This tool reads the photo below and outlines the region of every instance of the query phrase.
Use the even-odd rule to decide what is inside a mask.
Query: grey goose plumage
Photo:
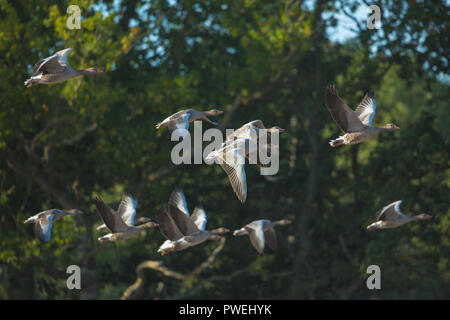
[[[384,207],[380,210],[376,212],[376,221],[368,226],[367,227],[368,230],[382,229],[395,228],[403,225],[412,221],[422,220],[426,220],[431,218],[432,216],[428,214],[424,213],[418,215],[412,216],[408,216],[401,212],[400,207],[402,200],[398,200]]]
[[[355,111],[354,111],[340,98],[334,85],[327,86],[325,97],[325,103],[332,117],[336,123],[345,133],[345,134],[329,142],[332,147],[348,144],[358,144],[384,131],[392,131],[400,128],[391,123],[381,127],[372,126],[372,122],[376,109],[376,100],[373,92],[367,92]]]
[[[157,220],[161,232],[167,240],[162,244],[158,250],[163,255],[167,254],[173,251],[180,251],[200,244],[208,240],[219,240],[222,234],[229,232],[227,228],[218,228],[210,231],[206,230],[206,224],[207,222],[206,213],[202,205],[197,205],[194,210],[192,215],[190,215],[185,197],[181,188],[177,187],[172,193],[170,197],[167,211],[157,213]]]
[[[199,111],[192,109],[185,109],[177,112],[156,125],[157,129],[168,127],[169,131],[171,135],[175,132],[176,136],[182,139],[188,134],[189,123],[198,120],[206,121],[214,125],[218,125],[218,123],[210,120],[207,116],[217,116],[224,113],[223,111],[215,109],[210,110],[206,111]]]
[[[51,241],[51,233],[54,222],[62,218],[67,215],[73,216],[84,213],[80,210],[76,209],[66,210],[54,209],[50,209],[41,212],[25,220],[24,223],[33,223],[35,226],[35,235],[40,241],[45,243]]]
[[[279,145],[273,145],[271,137],[273,133],[280,133],[286,131],[282,128],[276,126],[266,129],[261,120],[254,120],[244,125],[228,136],[226,140],[219,149],[212,152],[205,158],[206,163],[210,164],[217,161],[227,175],[234,192],[241,202],[245,203],[247,195],[247,186],[245,168],[245,158],[254,160],[259,166],[266,166],[260,162],[259,153],[260,151],[268,153],[272,151],[271,148],[279,148]],[[261,138],[263,132],[267,134],[267,140],[264,142]]]
[[[97,239],[101,242],[111,242],[125,240],[135,236],[146,229],[159,226],[155,222],[149,221],[143,224],[136,226],[134,224],[134,220],[130,219],[127,224],[124,220],[125,216],[121,215],[103,202],[98,196],[94,201],[98,213],[101,218],[104,222],[106,226],[111,232],[108,234]]]
[[[251,243],[258,253],[262,254],[264,251],[265,244],[269,245],[273,250],[277,250],[277,237],[275,232],[274,227],[282,225],[286,225],[291,223],[291,220],[284,219],[277,221],[273,221],[266,219],[262,219],[260,220],[256,220],[233,232],[233,236],[241,236],[248,235]]]
[[[33,76],[24,82],[24,86],[30,87],[42,84],[53,84],[62,82],[83,75],[93,75],[103,73],[103,71],[95,67],[78,70],[73,69],[69,64],[67,60],[68,53],[73,49],[71,47],[57,52],[51,56],[41,60],[34,65]]]

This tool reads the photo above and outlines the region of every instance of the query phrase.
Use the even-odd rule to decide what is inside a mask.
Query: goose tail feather
[[[343,138],[341,137],[338,138],[333,140],[330,140],[329,143],[331,147],[336,147],[344,144],[345,143]]]

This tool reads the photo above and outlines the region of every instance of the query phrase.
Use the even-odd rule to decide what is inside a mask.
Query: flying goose
[[[254,120],[242,126],[229,135],[227,137],[226,141],[231,141],[242,138],[247,139],[254,139],[252,140],[258,139],[258,140],[262,137],[261,134],[265,130],[268,134],[266,143],[264,144],[271,145],[271,134],[276,133],[280,133],[286,130],[277,126],[274,126],[270,128],[266,128],[261,120]]]
[[[210,123],[214,125],[218,125],[218,123],[210,120],[207,116],[217,116],[224,113],[223,111],[214,109],[207,111],[199,111],[192,109],[186,109],[178,112],[170,116],[161,122],[156,125],[157,129],[165,127],[168,127],[171,134],[171,136],[175,130],[177,135],[182,140],[188,133],[189,123],[198,120],[202,120]]]
[[[432,216],[428,214],[424,213],[417,215],[411,217],[404,214],[400,211],[400,206],[403,200],[399,200],[388,205],[384,207],[376,213],[376,221],[368,226],[367,227],[368,230],[380,229],[395,228],[403,225],[409,222],[417,220],[426,220],[431,218]]]
[[[146,223],[142,224],[138,226],[134,226],[134,222],[133,219],[128,220],[129,225],[123,220],[124,216],[120,216],[118,212],[115,211],[107,205],[99,198],[94,200],[96,207],[97,211],[104,222],[106,227],[112,232],[108,234],[97,239],[101,242],[111,242],[116,241],[125,240],[137,235],[142,231],[146,229],[159,226],[157,224],[150,221]]]
[[[291,223],[291,220],[284,219],[277,221],[273,221],[265,219],[254,221],[246,225],[242,228],[234,231],[233,234],[235,236],[240,236],[249,235],[251,243],[254,247],[260,254],[263,253],[266,242],[274,251],[277,247],[277,239],[274,227],[280,225],[286,225]]]
[[[51,233],[53,222],[58,220],[67,215],[73,216],[84,213],[77,209],[66,210],[68,211],[57,209],[50,209],[41,212],[31,217],[24,221],[24,223],[31,223],[35,224],[35,234],[39,240],[45,243],[51,241]]]
[[[380,132],[397,130],[401,128],[391,123],[381,127],[372,126],[372,121],[375,114],[376,104],[374,93],[370,92],[366,93],[364,97],[354,112],[339,96],[334,85],[327,86],[325,98],[326,105],[330,112],[332,117],[336,123],[345,133],[344,135],[330,141],[329,144],[333,147],[335,147],[346,144],[358,144],[380,133]]]
[[[157,251],[164,255],[173,251],[178,251],[186,249],[190,247],[198,245],[208,240],[219,240],[222,234],[229,232],[227,228],[218,228],[210,231],[206,230],[206,224],[207,222],[206,213],[202,205],[198,205],[195,207],[192,215],[189,214],[185,197],[181,188],[177,187],[172,193],[169,200],[168,211],[157,213],[157,220],[162,234],[167,239]]]
[[[51,56],[39,61],[34,65],[33,76],[24,82],[24,86],[31,87],[40,84],[53,84],[62,82],[79,76],[87,74],[89,75],[103,73],[103,71],[95,67],[78,70],[73,69],[69,64],[67,60],[67,55],[73,48],[67,48],[57,52]]]
[[[218,150],[212,151],[205,159],[206,163],[210,164],[217,160],[218,164],[221,166],[228,176],[232,187],[236,195],[241,202],[245,203],[247,195],[247,188],[245,168],[245,158],[251,159],[251,163],[255,163],[261,166],[266,166],[260,162],[259,156],[259,152],[264,151],[268,153],[272,147],[278,149],[278,145],[272,146],[270,137],[274,132],[279,133],[285,130],[277,126],[267,129],[263,125],[261,120],[255,120],[241,127],[227,137],[227,139]],[[265,129],[269,135],[266,143],[260,143],[261,133],[261,129]]]
[[[132,196],[128,194],[124,194],[118,208],[117,213],[125,223],[128,226],[133,226],[143,224],[152,220],[146,217],[142,217],[135,219],[137,203],[139,203]],[[99,231],[108,230],[107,226],[104,223],[96,228]]]

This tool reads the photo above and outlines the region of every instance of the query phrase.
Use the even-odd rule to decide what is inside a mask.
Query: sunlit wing
[[[33,74],[36,75],[41,73],[45,74],[50,73],[56,73],[60,72],[65,69],[60,65],[57,54],[55,54],[51,56],[42,60],[35,64],[34,71],[33,69]]]
[[[377,215],[376,220],[379,221],[394,221],[398,219],[399,215],[403,215],[400,210],[400,204],[402,203],[402,199],[398,201],[394,202],[382,208],[381,211],[377,212]]]
[[[134,226],[135,222],[136,209],[137,205],[137,200],[132,197],[131,195],[127,194],[123,195],[122,199],[119,205],[118,212],[119,215],[125,223],[129,226]]]
[[[232,151],[225,154],[221,154],[219,157],[220,161],[219,163],[228,176],[232,187],[235,193],[239,200],[243,203],[246,201],[247,192],[247,188],[245,168],[245,158],[239,154],[239,149],[233,149]]]
[[[191,216],[192,219],[195,224],[199,230],[205,230],[207,221],[206,213],[202,205],[200,204],[194,208],[193,213]]]
[[[263,253],[265,244],[265,238],[263,226],[263,221],[259,221],[256,223],[252,223],[252,225],[250,226],[245,226],[244,229],[249,233],[249,237],[252,244],[259,253]]]
[[[58,59],[61,64],[61,65],[65,66],[69,66],[69,64],[67,60],[68,53],[72,51],[72,48],[67,48],[62,50],[61,50],[56,53],[57,56],[58,54]]]
[[[45,243],[45,242],[49,242],[51,239],[52,222],[53,216],[52,214],[46,214],[40,216],[35,224],[35,233],[39,240]]]
[[[371,125],[374,116],[376,111],[376,102],[373,91],[368,93],[366,93],[364,97],[356,109],[355,112],[356,115],[364,125]]]
[[[189,131],[188,132],[189,126],[189,119],[190,115],[191,114],[187,113],[183,115],[183,116],[173,120],[170,120],[168,125],[169,131],[171,135],[175,134],[176,136],[177,137],[181,137],[181,139],[185,138],[188,135]]]

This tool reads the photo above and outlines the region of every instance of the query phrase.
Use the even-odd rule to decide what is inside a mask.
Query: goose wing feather
[[[372,92],[367,92],[362,100],[356,109],[354,113],[360,120],[364,125],[371,125],[374,116],[376,111],[376,102],[375,97],[373,92],[371,91]]]
[[[97,210],[97,211],[107,227],[114,233],[126,231],[128,227],[122,219],[117,212],[116,212],[102,201],[101,199],[97,198],[98,199],[94,200]]]
[[[329,86],[326,91],[326,97],[325,99],[326,105],[329,110],[332,117],[336,123],[343,131],[348,132],[360,131],[365,127],[360,120],[352,110],[348,106],[339,96],[336,90],[335,86]]]

